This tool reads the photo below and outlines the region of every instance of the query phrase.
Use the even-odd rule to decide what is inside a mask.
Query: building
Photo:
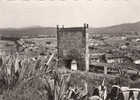
[[[107,63],[132,63],[133,61],[131,58],[126,56],[120,55],[106,54],[106,57]]]
[[[98,63],[102,62],[106,62],[105,54],[103,53],[98,53],[94,54],[90,54],[89,60],[90,58],[90,63],[94,62],[98,62]]]
[[[88,41],[87,37],[88,37],[87,31],[88,25],[84,24],[84,27],[77,27],[63,28],[65,27],[59,28],[59,26],[57,26],[57,37],[58,45],[57,43],[58,49],[58,65],[59,67],[64,66],[65,66],[65,67],[70,69],[71,68],[71,64],[74,59],[77,63],[77,70],[87,70],[89,69],[88,65],[89,67],[88,61],[89,63],[88,54],[89,54],[88,51],[88,46],[87,39]]]
[[[17,51],[16,46],[16,44],[12,41],[8,41],[0,40],[0,55],[8,55],[13,54]]]

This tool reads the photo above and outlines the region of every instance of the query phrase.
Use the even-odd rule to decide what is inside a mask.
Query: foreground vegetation
[[[82,98],[87,94],[84,94],[85,92],[85,89],[80,90],[80,88],[75,86],[72,82],[71,79],[71,73],[67,72],[63,69],[60,70],[56,69],[57,65],[57,63],[49,64],[46,65],[48,59],[45,60],[41,58],[34,61],[30,58],[26,57],[12,56],[4,56],[6,57],[2,57],[0,63],[1,68],[0,73],[0,79],[1,89],[0,87],[1,93],[1,99],[4,100],[48,100],[66,100],[70,98],[70,92],[68,91],[70,87],[73,88],[79,88],[78,92],[79,91],[84,91],[84,92],[80,92],[79,96],[76,96],[80,99]]]
[[[94,73],[75,71],[71,71],[64,68],[57,68],[57,63],[56,59],[52,59],[50,63],[48,65],[48,58],[43,57],[39,57],[35,60],[32,58],[17,55],[13,55],[11,56],[7,56],[1,57],[0,62],[0,91],[1,97],[0,95],[1,100],[69,100],[71,97],[71,90],[76,88],[77,92],[77,93],[75,97],[77,100],[86,100],[87,98],[88,97],[92,95],[93,89],[94,88],[102,84],[102,81],[105,80],[105,83],[104,83],[107,87],[111,87],[115,78],[116,79],[118,78],[110,75],[105,76],[102,74],[98,74],[98,75]],[[126,80],[123,79],[118,81],[124,81],[123,84],[128,84]]]

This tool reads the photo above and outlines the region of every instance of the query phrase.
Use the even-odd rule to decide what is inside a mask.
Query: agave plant
[[[2,74],[3,78],[7,84],[11,84],[12,88],[11,90],[10,88],[4,92],[4,94],[5,100],[33,100],[31,99],[38,100],[69,100],[71,95],[70,92],[68,92],[71,75],[73,73],[67,73],[67,71],[62,71],[58,70],[57,65],[57,61],[56,61],[53,59],[50,64],[51,65],[45,65],[45,63],[46,62],[37,60],[38,61],[33,61],[29,58],[28,57],[24,57],[21,59],[20,57],[16,58],[18,57],[6,56],[2,62],[1,60],[1,64],[2,68],[0,74]],[[10,68],[11,73],[9,74],[8,75],[7,68]],[[78,95],[79,99],[80,100],[82,100],[83,96]],[[16,71],[18,74],[16,77],[15,68],[14,70],[15,66],[17,68]],[[18,59],[20,63],[16,63],[18,62],[17,59]],[[3,73],[3,74],[1,73],[2,71]],[[40,59],[43,60],[45,59]]]

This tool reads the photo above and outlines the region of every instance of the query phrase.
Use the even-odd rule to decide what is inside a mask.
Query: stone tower
[[[74,59],[76,61],[77,65],[77,69],[80,70],[88,70],[89,66],[88,62],[89,62],[87,41],[87,33],[88,25],[86,24],[85,23],[83,27],[74,27],[64,28],[64,26],[60,28],[61,27],[57,26],[57,38],[58,54],[58,67],[64,66],[65,67],[70,69],[71,65],[71,63]]]

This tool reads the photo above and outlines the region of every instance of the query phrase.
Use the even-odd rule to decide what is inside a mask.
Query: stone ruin
[[[76,65],[78,67],[74,69],[81,70],[88,70],[89,66],[88,61],[89,63],[88,56],[88,51],[87,36],[88,38],[87,34],[88,24],[84,24],[84,27],[76,27],[64,28],[64,26],[60,28],[61,27],[57,26],[57,38],[58,54],[58,67],[62,67],[63,66],[69,69],[71,69],[71,64],[74,60]]]

